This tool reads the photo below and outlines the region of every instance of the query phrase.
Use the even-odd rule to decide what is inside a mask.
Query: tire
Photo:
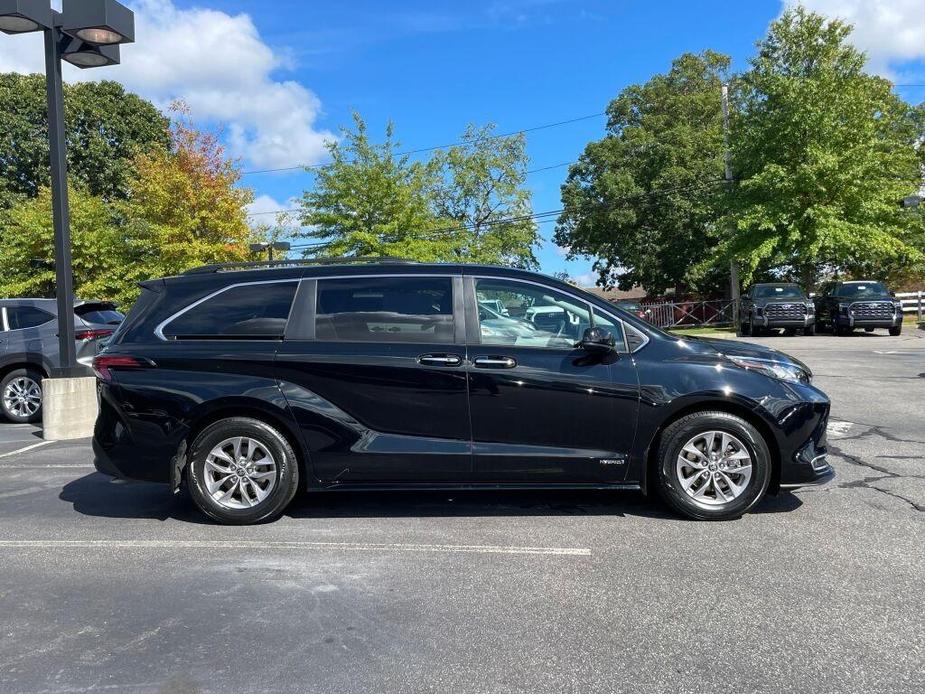
[[[784,335],[787,337],[792,337],[796,335],[796,329],[792,328],[786,328],[784,331]]]
[[[741,418],[725,412],[707,411],[688,415],[671,424],[661,435],[657,461],[658,466],[657,485],[661,496],[670,507],[682,515],[695,520],[729,520],[738,518],[752,508],[766,493],[771,477],[772,461],[767,443],[756,428]],[[717,452],[726,442],[725,451],[734,453],[735,458],[705,458],[703,452],[712,433]],[[684,465],[679,458],[688,444],[701,451],[700,458],[687,453],[684,460],[696,459],[693,465]],[[736,465],[744,465],[744,454],[751,463],[748,473],[735,471]],[[738,493],[733,491],[731,484],[742,485]],[[699,468],[703,464],[716,467],[712,470],[708,467]],[[692,491],[684,491],[687,485]]]
[[[841,336],[845,334],[839,324],[837,320],[833,319],[832,324],[832,332],[833,336]]]
[[[874,328],[865,328],[865,332],[869,333],[873,333],[874,332]]]
[[[902,332],[902,326],[896,326],[898,327],[893,327],[889,328],[889,335],[892,336],[900,336]]]
[[[816,325],[815,324],[805,327],[802,334],[805,336],[815,336],[816,332]]]
[[[277,429],[262,421],[249,418],[235,417],[218,421],[205,429],[198,435],[191,446],[187,477],[190,495],[201,511],[218,522],[228,525],[249,525],[275,520],[283,513],[297,492],[299,484],[299,473],[297,457],[290,443]],[[243,463],[247,460],[251,461],[246,470]],[[218,450],[224,457],[215,456]]]
[[[41,373],[33,369],[24,368],[13,370],[6,375],[0,383],[0,410],[6,419],[14,423],[22,424],[40,422],[42,417],[42,392],[41,385],[43,377]]]

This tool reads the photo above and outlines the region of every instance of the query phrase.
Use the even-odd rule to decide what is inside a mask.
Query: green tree
[[[119,214],[111,205],[98,196],[92,196],[78,188],[71,188],[70,194],[73,276],[76,296],[87,299],[107,299],[121,302],[132,301],[135,295],[125,278],[127,266],[131,261],[130,248],[125,242]],[[25,199],[8,211],[5,221],[6,232],[0,241],[0,296],[24,296],[53,297],[55,292],[54,251],[54,234],[51,211],[51,195],[48,188],[42,188],[35,198]]]
[[[526,154],[526,139],[524,135],[495,136],[495,125],[479,127],[470,124],[462,138],[462,144],[436,154],[432,163],[441,176],[434,192],[435,214],[459,228],[453,232],[455,260],[479,263],[512,265],[518,267],[535,267],[537,263],[532,250],[539,242],[537,226],[532,217],[531,194],[525,187],[528,158]]]
[[[118,83],[106,81],[65,85],[65,113],[70,181],[92,194],[109,199],[126,196],[133,157],[148,148],[166,149],[170,141],[168,120],[149,102],[124,90]],[[13,196],[35,197],[41,188],[50,186],[47,110],[44,77],[39,75],[0,74],[0,177],[0,205],[9,205]]]
[[[79,297],[115,300],[126,306],[137,298],[139,281],[178,273],[201,264],[248,259],[251,231],[246,222],[245,206],[251,201],[252,193],[237,186],[240,176],[236,163],[226,157],[215,135],[198,131],[180,112],[171,130],[171,144],[168,150],[154,149],[134,157],[125,200],[107,200],[77,184],[70,189],[72,246],[75,292]],[[49,189],[40,188],[35,198],[21,198],[13,207],[3,212],[6,231],[0,238],[0,296],[54,295],[54,271],[34,267],[33,260],[50,267],[54,258],[54,237]]]
[[[529,193],[523,188],[527,160],[522,136],[493,137],[493,126],[481,128],[470,127],[463,136],[463,143],[420,163],[400,154],[393,126],[389,123],[383,144],[372,144],[363,118],[354,114],[355,130],[343,130],[343,140],[328,145],[333,162],[317,169],[315,187],[303,194],[301,222],[311,230],[300,235],[316,243],[306,255],[393,255],[423,261],[459,261],[534,265],[532,249],[538,238],[531,214]]]
[[[432,209],[430,192],[436,181],[434,169],[428,164],[410,161],[409,157],[398,154],[399,146],[391,123],[387,126],[385,142],[377,145],[370,141],[366,124],[358,114],[354,114],[355,130],[342,129],[342,141],[329,143],[330,163],[315,170],[316,180],[314,188],[304,193],[302,204],[302,223],[311,229],[300,235],[316,244],[305,255],[344,256],[399,256],[424,261],[441,260],[447,256],[452,246],[449,235],[433,233],[441,226]]]
[[[921,185],[921,158],[915,147],[921,133],[914,110],[894,94],[888,80],[864,73],[865,56],[848,43],[852,26],[796,7],[774,22],[738,85],[733,121],[734,169],[740,183],[730,202],[735,233],[723,245],[722,254],[740,259],[745,279],[773,268],[812,287],[823,272],[880,275],[895,267],[921,262],[921,251],[909,242],[909,216],[899,208],[898,201]]]
[[[715,273],[691,271],[697,261],[712,257],[716,242],[715,220],[722,210],[724,159],[721,87],[729,67],[729,57],[710,51],[699,54],[685,54],[674,61],[668,73],[656,75],[645,84],[629,86],[608,107],[607,135],[601,140],[588,144],[578,163],[572,166],[562,190],[564,212],[559,218],[554,239],[558,245],[568,248],[570,257],[595,256],[601,284],[628,289],[639,284],[655,294],[670,288],[710,288],[718,283]]]

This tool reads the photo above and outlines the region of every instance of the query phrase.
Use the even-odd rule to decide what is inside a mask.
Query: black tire
[[[833,336],[841,336],[845,334],[844,330],[840,326],[837,320],[833,319],[832,324],[832,332]]]
[[[794,328],[786,328],[784,331],[784,335],[787,337],[792,337],[796,335],[796,329]]]
[[[661,435],[657,458],[657,486],[661,496],[669,506],[682,515],[695,520],[729,520],[738,518],[749,510],[764,497],[770,481],[772,461],[768,446],[760,432],[746,421],[732,414],[716,411],[705,411],[688,415],[671,424]],[[729,502],[710,504],[697,501],[683,489],[677,468],[678,459],[684,446],[696,435],[712,431],[730,434],[740,441],[752,460],[751,477],[743,491]]]
[[[900,336],[902,332],[902,327],[900,324],[900,326],[889,328],[889,335],[892,336]]]
[[[204,513],[220,523],[228,525],[249,525],[275,520],[283,513],[297,492],[299,484],[299,467],[296,455],[290,443],[277,429],[262,421],[250,418],[234,417],[216,422],[205,429],[197,436],[190,449],[187,477],[189,492],[194,502]],[[248,508],[231,508],[218,502],[210,493],[206,485],[206,475],[215,473],[206,471],[206,462],[212,451],[223,442],[237,437],[245,437],[256,441],[272,458],[276,465],[275,483],[268,496]],[[248,500],[252,498],[256,486],[253,482],[246,485],[240,484],[249,490]],[[239,488],[237,501],[233,494],[228,503],[240,503],[242,493]],[[231,484],[229,488],[234,489],[235,475],[230,475]]]
[[[20,424],[40,422],[42,417],[41,386],[43,376],[39,371],[27,368],[21,368],[10,371],[0,382],[0,410],[5,418],[11,422]],[[38,389],[39,398],[38,409],[31,413],[23,411],[22,404],[15,400],[8,399],[8,395],[13,396],[22,392],[22,385],[30,382],[35,384]],[[11,390],[8,394],[8,389],[16,388],[15,393]]]
[[[741,323],[740,336],[747,337],[753,336],[754,332],[753,324],[750,317],[747,321]]]
[[[869,333],[873,333],[875,329],[873,328],[865,328],[865,332]]]
[[[816,332],[816,325],[814,324],[806,327],[803,331],[804,336],[815,336]]]

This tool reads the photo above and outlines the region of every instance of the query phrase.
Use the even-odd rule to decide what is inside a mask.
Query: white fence
[[[918,321],[922,322],[925,311],[925,291],[901,293],[896,294],[896,298],[902,301],[904,315],[905,314],[915,313]]]

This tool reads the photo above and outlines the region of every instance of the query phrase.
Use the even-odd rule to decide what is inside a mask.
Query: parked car
[[[638,300],[630,299],[621,299],[614,302],[616,306],[634,315],[643,320],[647,320],[651,312],[643,306]]]
[[[820,324],[832,330],[834,335],[842,335],[850,333],[857,328],[862,328],[870,332],[878,328],[886,328],[891,336],[899,336],[902,331],[903,314],[901,302],[895,298],[883,283],[875,281],[835,281],[823,285],[815,300],[817,318]]]
[[[768,329],[784,329],[785,334],[792,335],[799,329],[807,336],[815,335],[816,319],[814,303],[799,285],[791,283],[761,283],[750,287],[740,299],[739,318],[740,324],[737,332],[738,336],[756,336]]]
[[[7,420],[17,423],[37,422],[41,419],[42,392],[41,383],[59,364],[57,306],[55,299],[0,299],[0,410]],[[110,338],[123,317],[114,304],[106,302],[78,302],[74,309],[75,338],[78,359],[86,368],[89,376],[92,359],[98,352],[101,341]]]
[[[186,487],[202,512],[226,524],[251,524],[280,516],[298,490],[328,491],[381,489],[574,488],[657,490],[679,512],[696,519],[734,519],[780,488],[822,482],[834,474],[826,459],[825,433],[830,400],[811,383],[811,371],[800,361],[760,345],[679,337],[664,332],[600,298],[552,278],[511,268],[407,263],[328,264],[268,268],[209,267],[180,276],[143,283],[141,297],[94,365],[99,379],[100,411],[93,442],[97,470],[109,475]],[[508,333],[483,325],[499,317],[477,301],[478,296],[533,308],[534,330]]]

